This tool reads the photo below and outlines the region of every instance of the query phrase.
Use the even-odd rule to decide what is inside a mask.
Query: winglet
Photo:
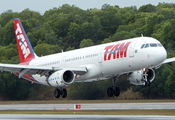
[[[14,19],[13,21],[15,33],[16,39],[18,50],[19,57],[20,63],[27,62],[35,58],[36,56],[30,43],[27,36],[21,23],[19,19],[17,18],[18,19]]]

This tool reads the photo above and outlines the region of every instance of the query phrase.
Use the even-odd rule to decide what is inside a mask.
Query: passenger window
[[[150,43],[150,47],[157,47],[157,44],[155,43]]]
[[[147,44],[146,43],[145,48],[149,47],[149,44]]]
[[[141,47],[141,49],[144,48],[145,44],[144,43]]]

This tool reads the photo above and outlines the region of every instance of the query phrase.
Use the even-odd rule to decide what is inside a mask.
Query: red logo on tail
[[[18,47],[18,51],[20,62],[20,63],[30,61],[32,59],[34,59],[34,53],[29,41],[28,42],[28,38],[25,32],[19,19],[15,19],[14,21],[13,19],[15,33],[17,45]]]

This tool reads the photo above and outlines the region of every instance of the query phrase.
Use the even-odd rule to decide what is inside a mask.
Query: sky
[[[101,9],[102,5],[107,4],[105,3],[112,5],[110,6],[119,5],[120,8],[126,7],[135,6],[138,8],[143,5],[150,4],[154,5],[158,5],[159,2],[164,3],[162,2],[171,3],[175,3],[175,0],[0,0],[0,14],[3,13],[8,10],[12,10],[14,12],[20,12],[27,8],[31,9],[29,10],[40,12],[38,13],[43,14],[50,9],[53,9],[54,7],[58,8],[58,7],[63,5],[64,4],[75,5],[75,6],[80,8],[84,10],[91,9],[89,8],[94,8]]]

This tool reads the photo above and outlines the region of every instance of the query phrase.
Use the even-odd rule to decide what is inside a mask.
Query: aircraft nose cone
[[[167,57],[167,53],[165,49],[166,48],[161,47],[158,51],[155,52],[155,58],[157,62],[162,63]]]

